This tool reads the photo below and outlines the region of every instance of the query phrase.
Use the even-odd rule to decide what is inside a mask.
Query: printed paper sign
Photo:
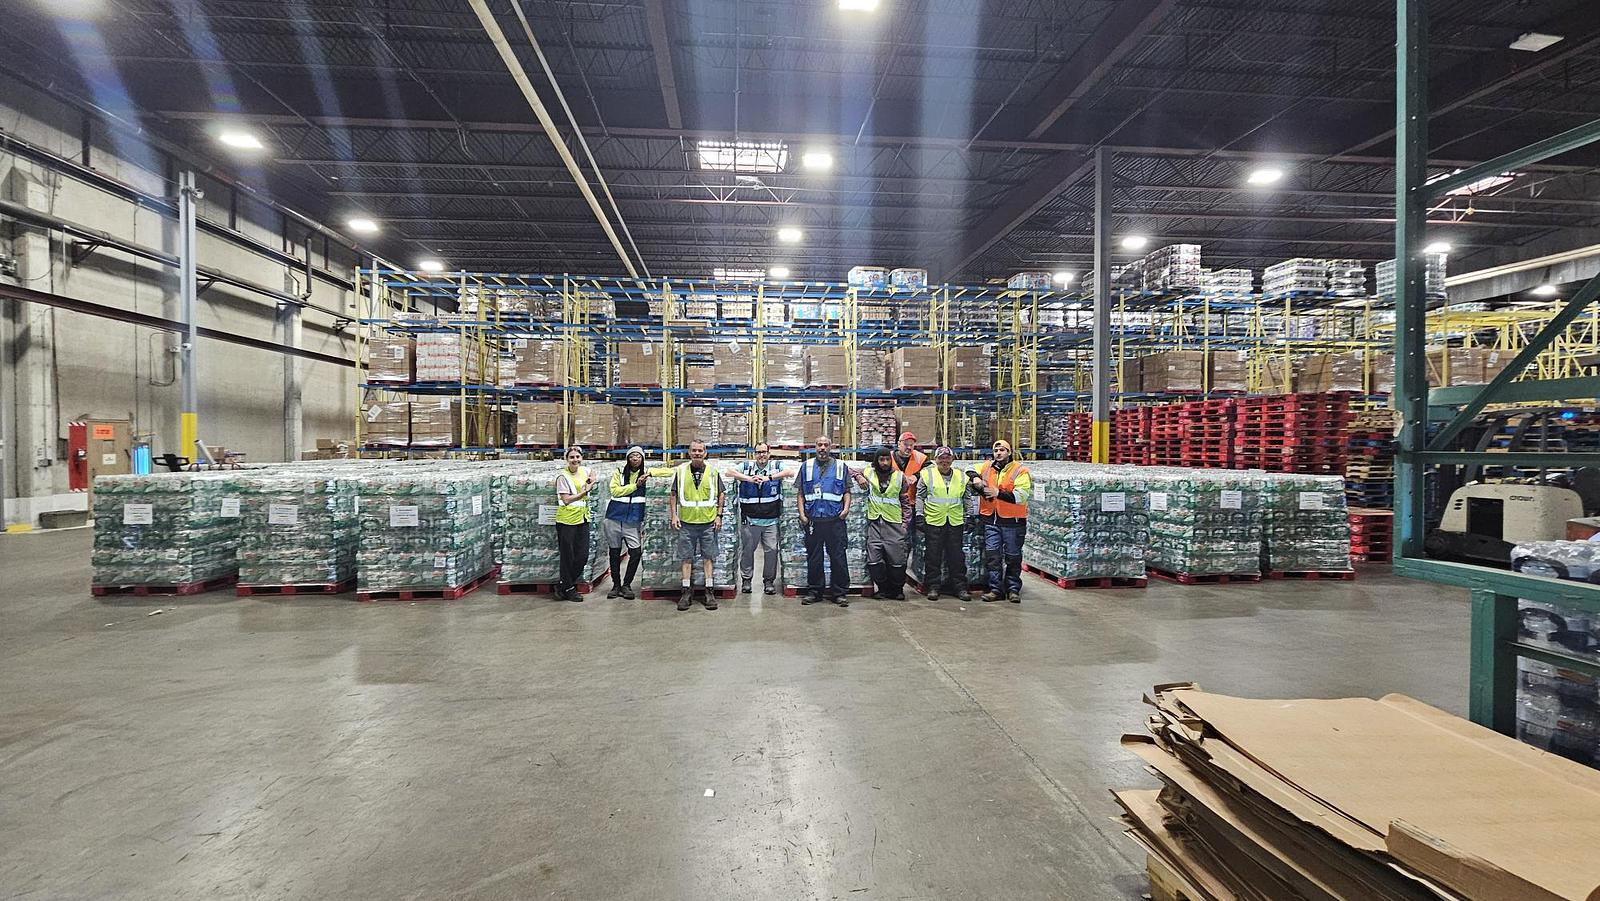
[[[473,515],[481,515],[483,512],[483,496],[473,496],[471,500],[471,509]]]
[[[406,347],[400,346],[392,346],[388,348],[390,359],[397,361],[405,360]]]
[[[1242,491],[1238,490],[1222,490],[1220,493],[1220,507],[1223,509],[1242,509]]]
[[[221,498],[219,516],[226,518],[238,518],[241,513],[241,500],[236,497]]]
[[[91,437],[95,440],[114,440],[115,436],[114,426],[106,424],[96,424],[92,426]]]
[[[1319,510],[1324,509],[1324,496],[1319,492],[1299,492],[1299,509],[1304,510]]]
[[[1151,492],[1149,496],[1149,507],[1151,511],[1165,511],[1169,509],[1168,493],[1164,492]]]
[[[437,553],[434,557],[433,567],[437,569],[445,569],[448,565],[448,555],[441,553]]]
[[[297,525],[299,518],[299,505],[289,504],[268,504],[268,523],[274,525]]]
[[[106,453],[101,456],[103,466],[115,466],[117,463],[117,455],[114,453]]]
[[[559,507],[556,505],[540,504],[538,512],[538,524],[543,525],[555,525],[557,521],[556,517]]]
[[[1109,492],[1101,494],[1101,508],[1102,512],[1124,512],[1126,509],[1126,494],[1122,492]]]
[[[392,504],[389,508],[389,526],[394,527],[417,527],[419,523],[419,508],[413,505],[405,506]]]
[[[153,525],[153,505],[147,504],[125,503],[123,507],[123,523],[129,525]]]
[[[641,348],[643,348],[642,353],[647,356],[652,355],[653,351],[652,349],[652,345],[648,343],[644,343]]]
[[[369,422],[376,422],[382,413],[382,408],[376,404],[372,404],[366,411],[366,417]]]

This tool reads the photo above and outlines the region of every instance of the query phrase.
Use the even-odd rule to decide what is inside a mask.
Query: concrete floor
[[[755,597],[679,614],[666,602],[592,600],[583,606],[482,591],[459,602],[358,604],[347,598],[242,599],[220,592],[189,599],[92,599],[87,594],[87,531],[0,539],[0,897],[45,898],[1010,898],[1133,899],[1144,890],[1143,858],[1115,827],[1108,787],[1151,784],[1116,739],[1141,727],[1140,693],[1159,681],[1194,680],[1212,690],[1255,696],[1411,695],[1460,714],[1465,706],[1468,625],[1465,593],[1396,579],[1375,568],[1353,583],[1280,582],[1211,588],[1157,583],[1145,591],[1060,591],[1030,577],[1024,605],[861,601],[844,610]]]

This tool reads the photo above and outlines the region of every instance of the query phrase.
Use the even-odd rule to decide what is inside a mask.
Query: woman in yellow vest
[[[969,477],[953,468],[954,453],[950,447],[939,447],[934,454],[935,465],[920,472],[917,497],[926,536],[923,572],[923,586],[929,601],[938,601],[942,592],[960,598],[968,595],[969,587],[966,565],[966,501],[969,490]]]
[[[557,477],[556,488],[559,503],[556,518],[560,572],[556,598],[580,603],[585,597],[576,590],[588,561],[590,549],[591,516],[588,498],[596,483],[594,476],[583,464],[583,455],[580,447],[574,446],[567,450],[565,457],[567,466]]]
[[[903,505],[909,493],[908,484],[902,472],[894,466],[894,450],[885,445],[876,452],[872,466],[852,473],[857,482],[868,489],[866,566],[880,596],[905,601],[904,586],[909,543]]]

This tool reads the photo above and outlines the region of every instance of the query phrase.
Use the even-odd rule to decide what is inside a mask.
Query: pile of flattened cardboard
[[[1600,773],[1402,696],[1321,700],[1250,700],[1211,694],[1185,683],[1160,686],[1145,701],[1156,709],[1148,721],[1150,735],[1129,735],[1122,742],[1163,783],[1160,790],[1115,792],[1128,832],[1152,857],[1152,870],[1177,883],[1172,893],[1182,898],[1269,901],[1292,899],[1484,899],[1491,901],[1600,898]]]

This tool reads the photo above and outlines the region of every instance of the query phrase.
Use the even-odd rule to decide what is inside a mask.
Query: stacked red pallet
[[[1064,448],[1064,459],[1070,461],[1089,462],[1092,455],[1092,415],[1087,412],[1075,412],[1066,415]]]
[[[1348,394],[1292,394],[1238,398],[1235,402],[1234,464],[1239,468],[1252,468],[1278,472],[1343,475],[1348,452],[1346,431],[1351,415]]]
[[[1111,463],[1144,465],[1151,463],[1149,443],[1150,407],[1135,407],[1113,411],[1111,420],[1110,459]]]
[[[1230,468],[1233,457],[1234,419],[1232,398],[1181,403],[1150,408],[1150,464],[1210,468]]]
[[[1348,512],[1351,531],[1351,559],[1358,562],[1390,562],[1392,558],[1393,526],[1393,513],[1388,510],[1359,507],[1351,507]]]

